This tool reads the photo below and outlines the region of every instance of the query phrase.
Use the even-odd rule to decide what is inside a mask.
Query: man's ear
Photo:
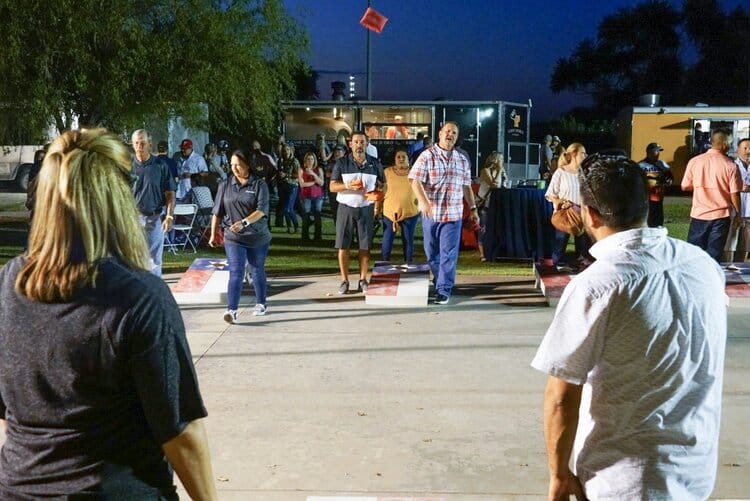
[[[585,211],[592,228],[600,228],[603,224],[601,220],[601,215],[594,207],[586,205],[581,206],[581,211]]]

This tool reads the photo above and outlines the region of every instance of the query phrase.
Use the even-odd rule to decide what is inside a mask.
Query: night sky
[[[621,7],[633,6],[641,2],[622,0],[591,1],[549,0],[506,1],[502,0],[432,0],[421,2],[410,0],[372,0],[372,7],[389,19],[381,34],[372,34],[373,52],[373,100],[430,100],[440,97],[456,100],[501,100],[525,103],[532,98],[532,120],[551,118],[577,105],[589,105],[585,97],[569,93],[553,94],[549,89],[551,72],[557,59],[569,56],[577,44],[586,37],[594,37],[601,19]],[[290,13],[306,27],[311,42],[310,65],[321,74],[317,84],[321,99],[331,99],[330,81],[347,80],[349,72],[355,74],[357,95],[366,95],[366,29],[358,23],[367,8],[367,0],[284,0]],[[722,1],[727,11],[740,4],[740,0]]]

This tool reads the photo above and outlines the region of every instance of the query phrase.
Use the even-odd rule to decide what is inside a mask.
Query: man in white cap
[[[646,158],[640,161],[639,165],[644,171],[648,179],[649,189],[649,212],[647,222],[648,227],[656,227],[663,226],[664,217],[663,206],[664,195],[666,187],[672,184],[673,178],[669,165],[659,159],[660,152],[664,150],[658,143],[652,142],[647,145],[646,150]]]

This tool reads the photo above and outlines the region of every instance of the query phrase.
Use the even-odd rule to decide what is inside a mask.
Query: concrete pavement
[[[546,459],[542,434],[541,403],[545,377],[528,366],[553,314],[534,287],[533,278],[462,277],[450,305],[411,309],[389,309],[365,305],[362,294],[337,295],[338,277],[329,275],[270,278],[267,316],[252,317],[252,303],[242,307],[237,326],[222,322],[223,305],[192,305],[181,307],[209,415],[206,421],[220,500],[306,500],[308,496],[390,497],[458,500],[545,499],[547,486]],[[720,462],[715,499],[750,498],[750,396],[750,303],[730,309],[730,333],[727,350]]]

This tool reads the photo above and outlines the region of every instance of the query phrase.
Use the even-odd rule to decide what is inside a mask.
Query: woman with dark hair
[[[166,283],[150,273],[149,252],[131,189],[132,156],[117,136],[99,128],[63,133],[50,147],[38,177],[36,208],[27,253],[8,262],[0,271],[0,425],[7,427],[0,459],[0,499],[178,499],[173,480],[172,467],[193,499],[217,499],[202,418],[206,416],[180,312]]]
[[[249,264],[255,292],[256,304],[253,311],[254,317],[266,314],[266,298],[267,282],[265,268],[265,262],[272,237],[266,220],[269,210],[269,194],[267,185],[264,179],[253,174],[246,152],[238,149],[232,155],[230,164],[233,175],[220,185],[214,204],[209,245],[213,248],[217,243],[219,224],[224,228],[224,243],[230,276],[227,291],[227,309],[223,318],[229,324],[236,323],[244,276],[245,264]]]
[[[383,237],[381,251],[381,258],[384,262],[390,260],[393,243],[396,235],[400,230],[405,263],[412,263],[414,255],[414,236],[417,222],[419,218],[419,211],[416,197],[413,192],[408,177],[410,169],[409,158],[406,149],[398,149],[395,154],[393,166],[384,169],[384,174],[386,179],[382,212],[383,218]]]

